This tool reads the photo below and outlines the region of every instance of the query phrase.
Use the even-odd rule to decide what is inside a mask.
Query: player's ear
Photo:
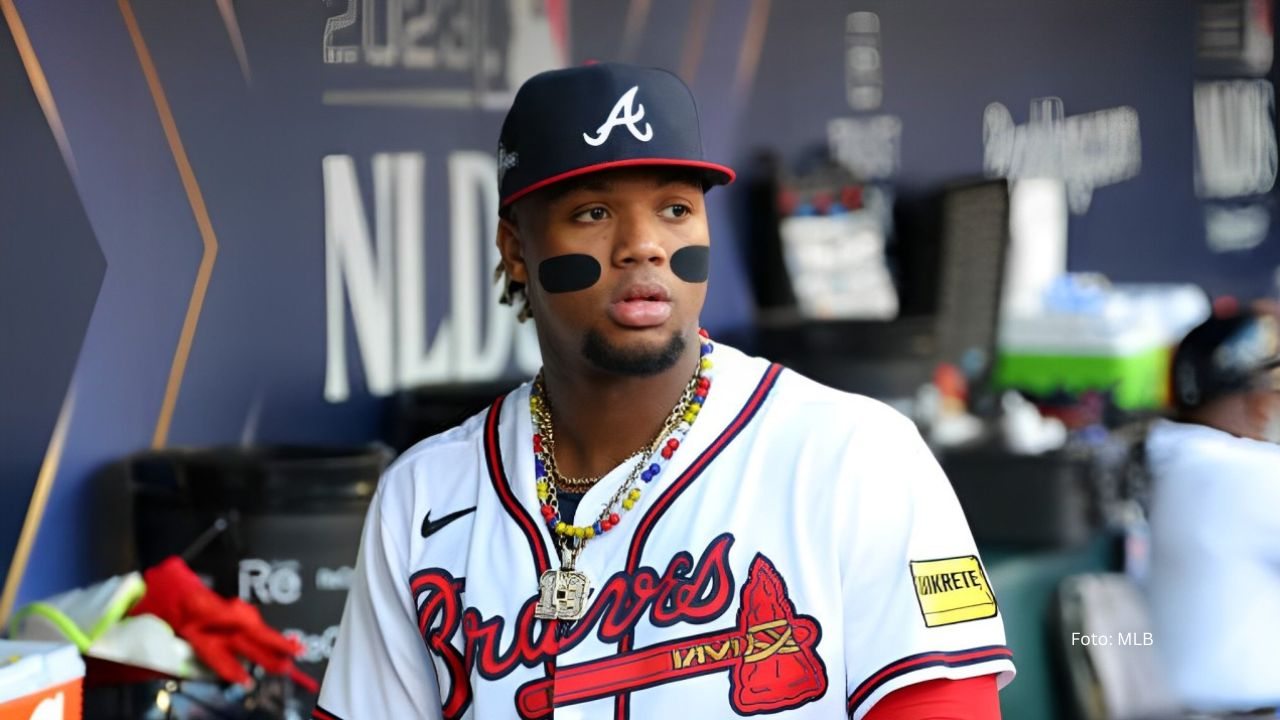
[[[528,285],[528,269],[524,258],[518,220],[513,213],[509,213],[499,218],[496,241],[507,275],[512,282]]]
[[[1271,393],[1263,390],[1253,390],[1243,396],[1242,407],[1248,427],[1252,428],[1257,434],[1263,433],[1271,420],[1272,412],[1272,402]]]
[[[1269,414],[1270,408],[1271,392],[1267,389],[1258,388],[1249,391],[1246,396],[1245,405],[1249,420],[1256,421],[1263,418]]]

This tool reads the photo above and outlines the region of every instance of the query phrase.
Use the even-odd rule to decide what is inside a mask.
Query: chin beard
[[[656,375],[669,370],[677,364],[684,352],[686,345],[684,337],[679,332],[674,332],[669,342],[658,349],[642,348],[625,348],[610,344],[602,334],[592,330],[587,333],[583,341],[582,354],[595,367],[608,373],[633,377],[644,377]]]

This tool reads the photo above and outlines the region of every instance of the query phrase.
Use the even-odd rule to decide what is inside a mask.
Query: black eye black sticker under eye
[[[569,254],[549,258],[541,262],[538,269],[539,280],[544,290],[549,293],[563,293],[584,290],[594,285],[600,279],[602,268],[598,261],[593,256],[582,254]]]
[[[672,270],[680,279],[690,283],[699,283],[706,282],[709,276],[709,263],[710,247],[703,245],[692,245],[680,249],[671,256],[670,262]]]

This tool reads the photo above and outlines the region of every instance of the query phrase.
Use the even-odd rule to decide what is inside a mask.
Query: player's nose
[[[627,212],[621,214],[617,226],[612,252],[612,263],[619,268],[645,264],[662,265],[666,264],[668,256],[662,242],[662,230],[660,220],[651,213],[639,212]]]

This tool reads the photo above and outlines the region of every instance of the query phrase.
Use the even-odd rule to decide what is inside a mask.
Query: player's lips
[[[638,328],[654,327],[665,323],[671,315],[672,305],[669,292],[665,286],[657,283],[642,282],[626,285],[616,294],[608,309],[608,314],[613,321],[625,327]]]

